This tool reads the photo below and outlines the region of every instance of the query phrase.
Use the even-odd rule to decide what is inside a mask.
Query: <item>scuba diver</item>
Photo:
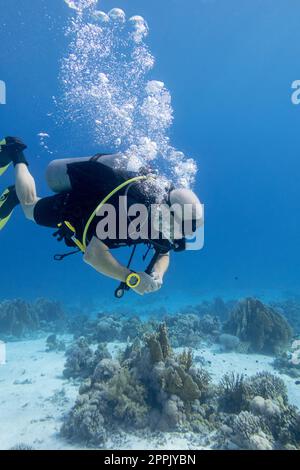
[[[25,217],[39,225],[56,229],[53,235],[70,247],[76,247],[75,252],[54,256],[57,261],[80,250],[84,255],[83,260],[98,272],[121,283],[114,295],[120,299],[126,290],[131,290],[141,295],[158,291],[162,286],[164,276],[169,266],[170,251],[184,251],[186,244],[186,237],[194,234],[203,223],[203,208],[198,198],[191,190],[174,187],[170,182],[141,164],[136,168],[130,170],[130,159],[123,154],[98,154],[92,157],[61,159],[50,162],[46,172],[46,179],[49,187],[56,194],[43,198],[37,197],[35,181],[30,173],[24,151],[27,147],[18,137],[7,137],[0,142],[0,176],[12,163],[15,171],[15,185],[8,187],[3,193],[0,199],[0,230],[4,228],[17,205],[21,204]],[[154,249],[154,255],[145,272],[135,272],[130,267],[136,246],[141,242]],[[121,265],[113,255],[111,250],[123,246],[133,246],[133,250],[127,266]],[[154,206],[154,215],[136,223],[128,215],[137,204],[146,208],[146,215]],[[109,203],[115,214],[113,235],[108,236],[104,229],[107,225],[107,219],[103,217]],[[125,212],[126,233],[120,234],[122,207]],[[168,224],[165,223],[161,215],[167,207],[169,215]],[[142,226],[147,228],[145,237],[137,236]],[[183,230],[176,234],[175,226],[180,226]],[[184,211],[184,206],[188,206],[190,210]]]

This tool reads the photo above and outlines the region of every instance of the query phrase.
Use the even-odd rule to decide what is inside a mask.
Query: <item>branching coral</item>
[[[270,399],[264,399],[258,396],[251,401],[251,409],[253,413],[259,416],[263,419],[265,427],[277,442],[277,446],[281,447],[287,444],[298,445],[300,444],[300,415],[299,411],[295,406],[278,404]]]
[[[287,391],[286,385],[282,379],[268,372],[263,372],[258,373],[250,378],[245,382],[245,390],[248,400],[253,398],[256,396],[260,396],[266,399],[271,399],[283,404],[287,404],[288,400]]]
[[[165,324],[159,324],[159,328],[157,333],[153,333],[145,337],[145,340],[148,347],[152,363],[160,362],[166,360],[172,353],[172,351],[168,339],[167,333],[167,329]]]
[[[247,410],[251,401],[256,397],[260,397],[266,399],[274,400],[281,404],[287,404],[287,390],[283,380],[268,372],[260,372],[255,375],[246,379],[242,374],[228,373],[221,380],[219,386],[219,399],[220,409],[229,413],[237,413],[243,410]]]
[[[258,417],[247,411],[243,411],[234,417],[232,424],[232,429],[233,433],[232,438],[238,445],[246,449],[251,449],[258,450],[263,443],[264,449],[271,449],[272,447],[267,435],[264,431],[264,422]]]
[[[275,418],[271,424],[270,428],[278,441],[284,445],[291,444],[296,446],[300,449],[300,414],[299,410],[294,406],[288,405],[283,407],[280,414],[275,416]]]
[[[180,354],[178,356],[178,361],[185,371],[189,371],[193,363],[193,352],[190,348],[189,350],[185,350]]]
[[[199,399],[201,395],[201,391],[197,384],[189,374],[185,372],[183,368],[179,366],[175,367],[168,367],[165,374],[164,378],[164,382],[163,389],[171,395],[176,395],[184,402],[190,402],[194,400]]]
[[[125,367],[121,369],[120,365],[116,369],[114,375],[108,379],[106,376],[102,382],[99,376],[97,380],[88,381],[81,387],[79,396],[73,408],[65,420],[61,431],[63,436],[71,439],[96,445],[103,445],[106,435],[106,430],[116,430],[121,426],[136,429],[141,427],[145,427],[149,410],[145,400],[146,390],[143,384],[139,383],[131,372]],[[97,374],[97,367],[93,375]]]
[[[243,374],[236,374],[232,372],[224,375],[220,382],[219,387],[219,398],[220,406],[221,410],[231,413],[238,413],[244,408],[245,404],[245,382]]]
[[[233,421],[233,430],[234,434],[238,436],[244,442],[248,441],[253,434],[258,434],[261,430],[262,426],[262,422],[260,418],[247,411],[243,411],[236,415]]]
[[[221,394],[220,399],[225,405],[229,403],[234,405],[226,408],[223,403],[222,409],[232,414],[226,415],[225,422],[230,427],[231,431],[230,438],[239,446],[244,448],[255,449],[288,448],[287,446],[291,445],[298,448],[300,444],[300,414],[297,408],[287,403],[287,391],[284,382],[279,378],[267,372],[262,372],[246,379],[240,376],[231,375],[226,375],[222,380],[220,386]]]
[[[64,422],[61,431],[62,436],[72,440],[79,440],[84,443],[94,444],[100,446],[104,444],[106,438],[106,434],[104,426],[104,419],[101,413],[101,406],[102,398],[101,393],[94,391],[93,395],[91,396],[87,394],[83,395],[79,395],[73,408]]]
[[[112,379],[107,388],[107,401],[113,405],[106,410],[108,414],[112,411],[113,418],[123,425],[136,428],[145,427],[147,420],[147,416],[149,412],[149,408],[146,401],[147,392],[145,386],[137,381],[134,375],[125,366],[117,372]]]

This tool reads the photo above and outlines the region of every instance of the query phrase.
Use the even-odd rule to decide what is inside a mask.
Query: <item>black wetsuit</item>
[[[76,230],[76,238],[82,240],[83,232],[89,217],[102,200],[113,190],[122,183],[133,177],[149,173],[148,169],[137,173],[121,170],[116,170],[102,163],[100,154],[85,162],[74,162],[67,165],[67,171],[71,184],[72,190],[46,197],[38,201],[35,207],[34,218],[37,224],[48,227],[57,228],[58,224],[64,221],[70,222]],[[143,204],[148,208],[153,204],[158,204],[155,188],[151,192],[151,183],[143,181],[122,189],[109,199],[108,203],[113,205],[118,216],[120,196],[127,196],[127,209],[133,204]],[[129,238],[125,239],[115,238],[107,238],[103,241],[110,248],[116,248],[121,246],[142,243],[151,244],[163,253],[169,252],[173,247],[169,241],[161,237],[155,240],[139,238],[135,240]],[[96,233],[96,227],[101,217],[95,217],[88,231],[87,238],[87,244]],[[168,198],[168,191],[165,192],[164,203]],[[72,246],[69,240],[65,240],[68,246]],[[128,219],[128,226],[131,220]]]

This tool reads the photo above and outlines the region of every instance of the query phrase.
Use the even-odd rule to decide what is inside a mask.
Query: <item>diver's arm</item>
[[[167,254],[161,254],[155,264],[152,271],[153,272],[157,273],[160,277],[162,280],[164,276],[169,267],[170,261],[170,257],[169,253],[165,253]]]
[[[128,276],[131,272],[129,269],[122,265],[114,258],[109,249],[104,243],[94,236],[86,249],[84,256],[84,261],[92,267],[98,272],[109,277],[125,283]],[[142,295],[153,292],[158,289],[156,283],[152,277],[144,272],[139,273],[140,279],[140,283],[137,287],[133,289],[137,294]]]
[[[109,277],[120,281],[125,282],[127,277],[130,273],[129,269],[122,265],[114,258],[109,249],[105,244],[96,237],[93,237],[91,241],[87,247],[86,251],[84,255],[84,261],[91,266],[98,272]]]

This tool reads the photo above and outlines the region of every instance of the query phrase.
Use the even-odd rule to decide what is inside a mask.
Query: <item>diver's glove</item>
[[[57,238],[57,242],[58,240],[60,242],[64,240],[67,246],[71,247],[75,246],[74,239],[76,234],[75,229],[69,222],[65,221],[59,224],[58,225],[58,229],[54,234],[53,232],[53,237]]]
[[[140,282],[138,286],[132,289],[135,292],[140,295],[143,295],[147,293],[151,293],[156,291],[157,289],[156,282],[152,277],[152,276],[144,272],[141,272],[137,273],[140,278]]]
[[[157,272],[153,272],[152,271],[151,276],[154,281],[156,286],[154,291],[160,290],[163,284],[163,280],[162,276],[158,273]]]

